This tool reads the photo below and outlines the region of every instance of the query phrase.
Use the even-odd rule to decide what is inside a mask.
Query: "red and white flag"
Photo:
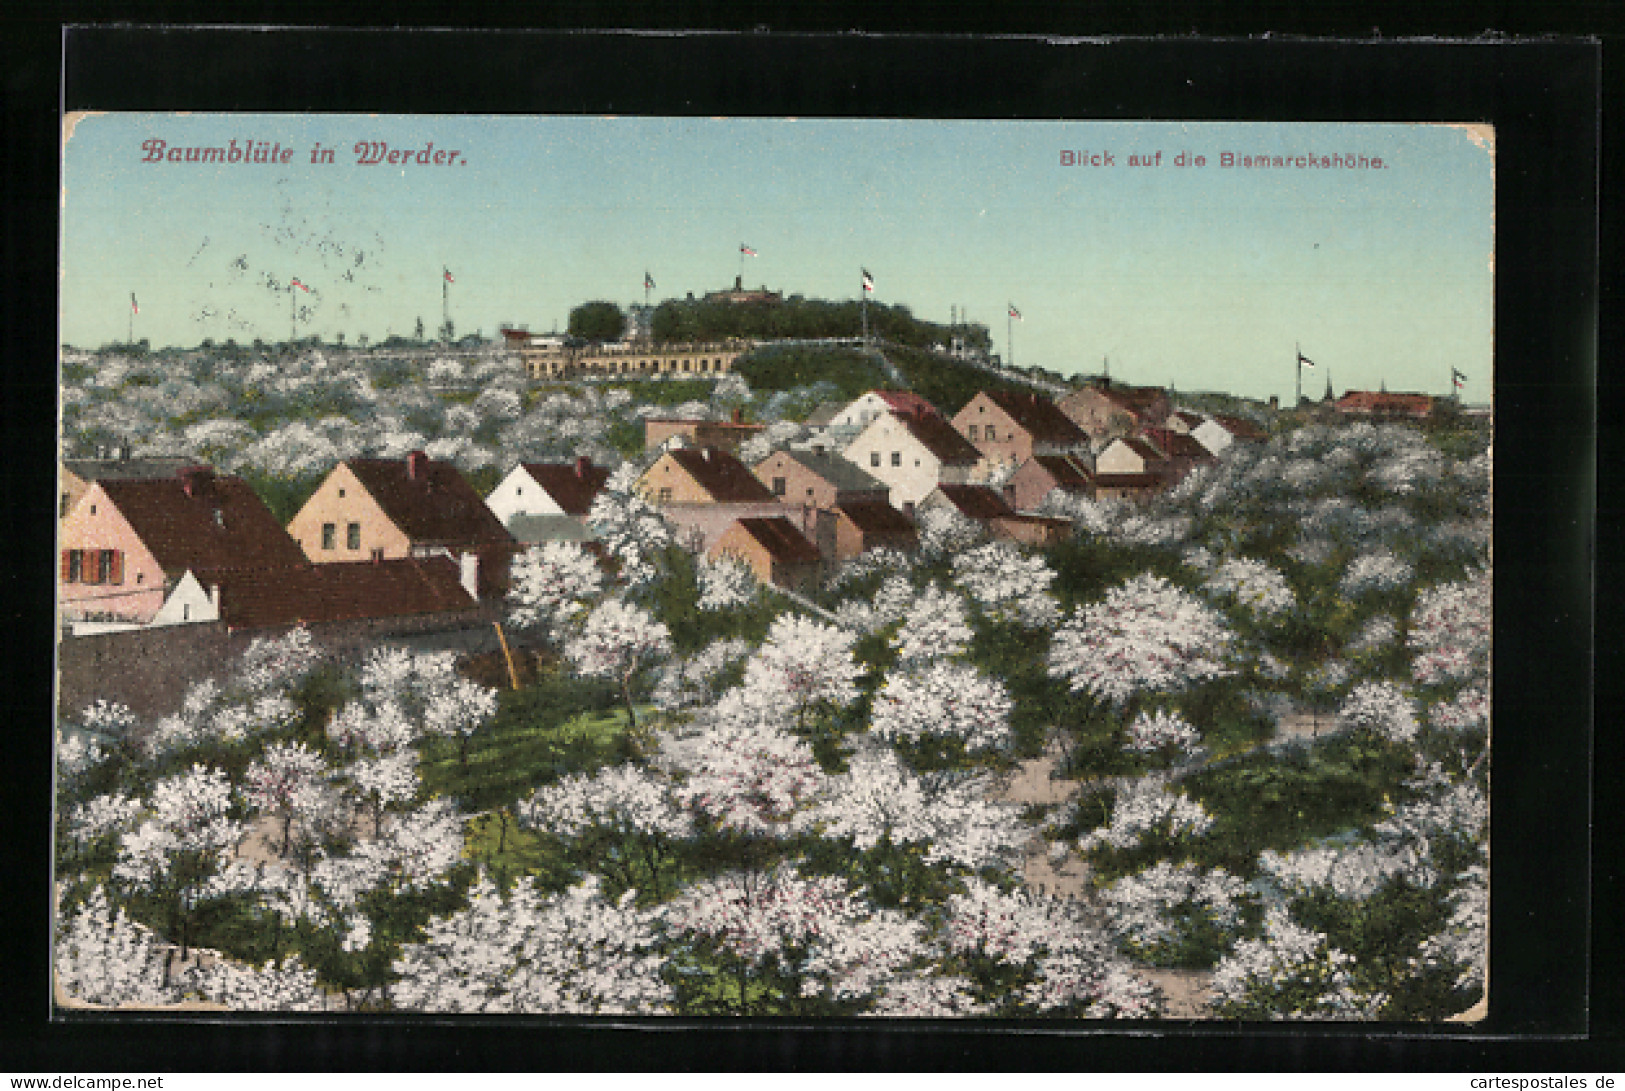
[[[444,280],[448,283],[455,283],[455,280],[448,268],[443,267],[443,272]]]
[[[874,279],[867,269],[862,269],[862,284],[863,290],[867,293],[872,293],[875,288]]]
[[[745,256],[752,257],[757,256],[757,251],[742,243],[740,245],[740,253]]]
[[[307,293],[311,290],[298,278],[296,277],[291,280],[290,288],[296,288]]]
[[[1008,305],[1008,316],[1013,319],[1018,320],[1023,320],[1023,316],[1013,303]]]
[[[132,292],[130,297],[132,314],[139,314],[139,309],[135,294]]]

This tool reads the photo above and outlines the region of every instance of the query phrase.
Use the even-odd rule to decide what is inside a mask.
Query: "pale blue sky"
[[[301,279],[299,336],[410,333],[419,315],[431,332],[441,321],[441,267],[451,269],[450,312],[460,334],[509,323],[562,329],[572,305],[593,297],[640,303],[645,270],[658,282],[654,300],[725,287],[739,271],[742,241],[760,256],[745,259],[744,281],[814,298],[856,298],[864,266],[876,277],[876,298],[946,323],[953,304],[992,330],[996,350],[1008,356],[1006,306],[1016,304],[1013,361],[1070,372],[1098,370],[1107,355],[1116,378],[1262,396],[1291,394],[1295,343],[1322,368],[1304,375],[1306,392],[1357,387],[1447,391],[1451,366],[1469,374],[1468,399],[1488,398],[1492,339],[1493,155],[1464,129],[1444,126],[1167,123],[122,114],[83,118],[65,148],[61,339],[86,348],[124,338],[135,292],[135,334],[157,346],[289,336],[288,280]],[[155,138],[179,148],[266,141],[297,149],[288,165],[142,163],[142,143]],[[1382,157],[1386,170],[1220,168],[1222,151],[1258,154],[1351,153]],[[354,146],[360,140],[460,151],[457,166],[357,166]],[[1065,150],[1115,153],[1115,167],[1062,167]],[[1130,167],[1128,155],[1162,150],[1162,166]],[[1202,169],[1172,165],[1181,149],[1209,157]],[[312,165],[308,150],[318,143],[336,150],[333,164]]]

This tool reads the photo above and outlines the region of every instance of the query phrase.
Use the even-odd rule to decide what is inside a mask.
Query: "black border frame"
[[[0,339],[7,361],[0,414],[11,449],[0,495],[17,514],[12,639],[23,649],[5,658],[15,726],[6,871],[26,896],[7,899],[14,967],[2,1000],[6,1064],[21,1070],[301,1069],[1034,1068],[1274,1069],[1480,1067],[1504,1050],[1561,1071],[1610,1038],[1617,1008],[1618,941],[1608,923],[1616,876],[1592,866],[1592,685],[1599,295],[1597,219],[1602,45],[1595,40],[1422,42],[1147,39],[1095,40],[834,34],[262,30],[81,26],[61,38],[63,108],[335,112],[602,113],[1293,120],[1482,121],[1497,125],[1496,478],[1496,645],[1492,1018],[1474,1028],[1159,1025],[1153,1038],[986,1025],[808,1027],[769,1022],[604,1027],[600,1025],[387,1020],[359,1023],[47,1020],[44,854],[48,833],[49,737],[36,726],[50,721],[49,587],[30,586],[21,573],[49,571],[54,525],[56,131],[14,89],[40,84],[41,55],[13,67],[5,104],[7,291],[0,295]]]

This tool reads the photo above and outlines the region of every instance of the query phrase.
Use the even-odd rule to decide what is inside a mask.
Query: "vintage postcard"
[[[1458,1022],[1482,1017],[1494,966],[1487,942],[1495,131],[1480,125],[867,120],[764,118],[94,113],[63,121],[54,986],[56,1010],[858,1018]]]

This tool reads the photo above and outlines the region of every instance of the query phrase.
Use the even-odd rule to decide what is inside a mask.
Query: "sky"
[[[79,118],[64,141],[60,332],[62,342],[87,349],[133,336],[158,347],[344,334],[349,343],[440,327],[443,299],[459,336],[515,324],[538,332],[565,328],[571,307],[593,298],[641,304],[646,273],[655,281],[652,303],[731,286],[733,279],[811,298],[856,299],[867,268],[878,300],[945,324],[954,308],[987,327],[1006,361],[1141,383],[1291,399],[1300,350],[1305,394],[1379,388],[1448,393],[1453,368],[1466,376],[1465,400],[1488,400],[1491,382],[1493,274],[1493,139],[1487,131],[1447,125],[308,115],[104,114]],[[1366,156],[1384,167],[1223,167],[1223,155]],[[185,149],[233,147],[293,149],[288,163],[186,163]],[[398,150],[459,153],[441,164],[359,163],[358,144],[379,142]]]

